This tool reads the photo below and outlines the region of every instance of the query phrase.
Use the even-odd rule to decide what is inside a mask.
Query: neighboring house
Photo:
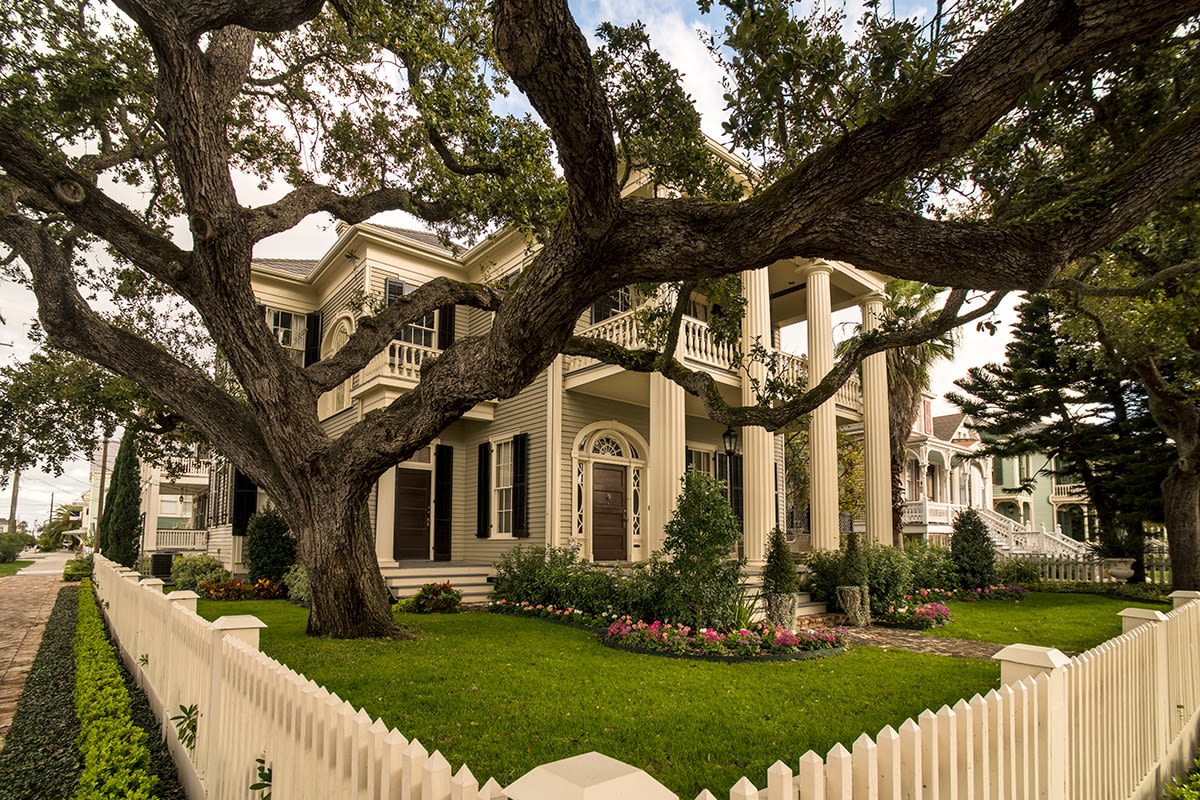
[[[908,441],[908,457],[904,476],[905,500],[903,515],[904,534],[908,537],[948,545],[955,515],[970,507],[988,513],[992,510],[992,463],[990,458],[979,455],[982,444],[977,433],[968,427],[969,419],[961,412],[938,416],[932,415],[932,395],[925,394],[922,407]]]
[[[697,469],[727,481],[730,500],[744,525],[743,552],[752,564],[763,562],[769,530],[783,521],[783,439],[759,428],[738,431],[734,452],[726,452],[725,427],[707,419],[699,402],[660,375],[634,374],[584,358],[561,356],[516,397],[478,404],[422,451],[383,474],[369,501],[379,560],[387,568],[436,561],[486,566],[518,543],[576,547],[584,557],[601,562],[642,561],[660,547],[685,468]],[[531,256],[523,238],[505,231],[464,252],[454,252],[426,233],[363,223],[339,226],[339,241],[319,260],[256,259],[252,266],[253,286],[267,325],[301,365],[331,355],[348,339],[364,309],[403,295],[438,275],[469,281],[494,281],[517,273]],[[824,370],[832,363],[832,311],[857,303],[878,310],[884,279],[843,264],[791,261],[742,275],[748,305],[741,346],[760,341],[778,347],[780,327],[806,320]],[[440,310],[415,323],[361,371],[320,399],[319,413],[327,430],[335,436],[416,386],[421,363],[462,337],[485,333],[491,315],[463,307]],[[251,482],[228,464],[216,463],[212,471],[208,550],[236,564],[245,521],[264,501]],[[685,316],[677,353],[686,364],[712,372],[729,403],[754,402],[753,384],[729,365],[733,350],[713,341],[706,323],[711,310],[706,298],[695,295]],[[855,380],[812,415],[831,435],[816,437],[816,463],[826,465],[835,491],[814,498],[815,505],[832,509],[832,525],[813,524],[815,545],[837,548],[836,463],[831,423],[863,420],[861,389]],[[596,303],[579,319],[577,332],[635,346],[641,342],[635,296],[623,290]],[[866,422],[886,432],[886,385],[875,380],[876,416]],[[807,358],[781,353],[784,370],[802,384],[807,373]],[[760,380],[765,367],[750,366]]]
[[[1057,531],[1070,538],[1082,541],[1092,538],[1098,530],[1095,513],[1083,484],[1070,476],[1057,474],[1057,460],[1042,453],[1032,453],[996,460],[993,474],[995,510],[1032,530]],[[1029,485],[1029,492],[1019,491],[1025,485]]]
[[[208,517],[206,506],[209,491],[210,461],[207,455],[197,452],[188,457],[174,460],[163,468],[143,462],[141,466],[141,507],[143,519],[141,550],[145,553],[168,551],[184,554],[204,553],[208,551]]]
[[[120,439],[107,439],[93,452],[90,463],[89,487],[82,495],[83,510],[81,516],[81,526],[87,533],[87,537],[94,542],[101,509],[102,497],[106,495],[110,484]],[[100,486],[103,478],[103,488]]]

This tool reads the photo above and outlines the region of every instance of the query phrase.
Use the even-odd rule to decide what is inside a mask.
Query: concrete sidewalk
[[[9,729],[24,683],[40,644],[45,624],[52,610],[60,589],[78,584],[65,584],[61,578],[64,563],[74,554],[64,551],[45,554],[20,554],[19,560],[34,559],[35,563],[26,567],[13,576],[0,578],[0,750]]]

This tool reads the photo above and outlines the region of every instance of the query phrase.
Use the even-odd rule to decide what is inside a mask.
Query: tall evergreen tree
[[[1145,392],[1137,382],[1120,379],[1097,349],[1068,338],[1061,329],[1065,316],[1058,302],[1048,295],[1033,295],[1020,306],[1013,340],[1006,349],[1006,363],[974,368],[957,384],[966,394],[953,393],[947,397],[971,417],[989,455],[1003,457],[1040,453],[1053,457],[1056,474],[1081,482],[1097,515],[1099,546],[1113,556],[1121,549],[1137,559],[1140,574],[1140,540],[1144,522],[1161,519],[1161,498],[1156,488],[1170,464],[1170,449],[1150,418]],[[1028,491],[1035,476],[1029,476],[1026,483],[1013,489]]]
[[[99,541],[104,542],[104,556],[131,569],[139,556],[140,527],[140,466],[137,454],[137,435],[135,431],[126,431],[117,453],[104,511],[99,524]]]

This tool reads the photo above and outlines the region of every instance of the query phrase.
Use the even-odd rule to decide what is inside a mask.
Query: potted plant
[[[762,594],[765,599],[767,620],[773,628],[795,629],[799,583],[795,564],[785,536],[777,526],[769,535],[767,558],[762,574],[763,585]]]
[[[861,548],[858,532],[852,531],[847,535],[842,568],[842,583],[836,590],[839,604],[845,613],[849,624],[856,627],[866,627],[870,625],[870,610],[867,563]]]
[[[1086,543],[1087,550],[1093,557],[1101,560],[1104,568],[1110,577],[1121,582],[1128,582],[1136,572],[1134,564],[1142,559],[1144,552],[1145,536],[1139,527],[1131,529],[1117,530],[1110,533],[1101,532],[1098,538]]]

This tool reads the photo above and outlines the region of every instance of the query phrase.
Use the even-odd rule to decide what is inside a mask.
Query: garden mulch
[[[0,750],[9,729],[28,673],[38,650],[45,624],[53,608],[58,592],[63,586],[60,568],[58,575],[21,574],[0,578]]]

